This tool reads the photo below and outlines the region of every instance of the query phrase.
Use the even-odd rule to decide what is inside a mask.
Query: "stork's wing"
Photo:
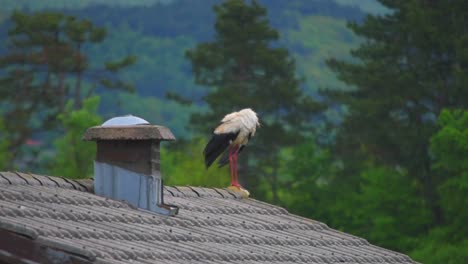
[[[221,123],[223,123],[230,122],[230,121],[235,119],[238,118],[239,114],[238,112],[234,112],[229,114],[228,114],[225,116],[224,117],[221,121]]]
[[[232,114],[225,116],[221,122],[214,130],[214,134],[220,134],[237,133],[241,129],[242,125],[241,119],[236,117],[237,116],[231,116]]]
[[[215,161],[218,156],[226,150],[231,142],[235,140],[239,133],[239,131],[235,132],[217,134],[215,132],[212,137],[208,143],[207,144],[203,152],[205,159],[205,164],[207,168]]]

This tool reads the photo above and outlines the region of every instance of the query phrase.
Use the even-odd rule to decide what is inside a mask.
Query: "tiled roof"
[[[226,189],[186,187],[165,187],[165,203],[179,205],[179,214],[174,217],[164,216],[133,208],[126,203],[108,199],[92,194],[92,180],[79,181],[22,173],[0,172],[0,229],[19,234],[41,244],[55,248],[93,262],[112,263],[294,263],[415,263],[405,255],[378,247],[370,244],[364,239],[334,230],[319,222],[290,214],[285,209],[252,199],[241,198]]]

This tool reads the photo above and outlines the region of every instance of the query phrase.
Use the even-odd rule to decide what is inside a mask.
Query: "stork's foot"
[[[244,189],[241,185],[237,184],[237,186],[233,185],[230,185],[227,189],[238,194],[243,198],[248,198],[250,194],[248,191],[249,190]]]
[[[243,188],[239,183],[231,183],[232,188],[233,187],[236,187],[240,189],[244,189]]]

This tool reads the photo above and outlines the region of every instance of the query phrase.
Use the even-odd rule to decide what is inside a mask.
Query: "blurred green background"
[[[262,126],[240,157],[240,180],[254,198],[283,206],[291,212],[324,222],[334,228],[366,238],[372,243],[402,252],[423,263],[468,263],[467,221],[468,189],[468,2],[461,0],[450,1],[322,0],[299,1],[267,0],[250,1],[236,0],[172,0],[112,1],[98,0],[38,1],[0,0],[0,169],[26,171],[75,178],[92,177],[94,143],[80,141],[86,128],[118,115],[131,114],[170,128],[178,139],[176,143],[164,143],[162,147],[162,172],[166,184],[225,187],[229,184],[229,168],[205,168],[202,151],[214,128],[225,114],[249,106],[258,112]]]

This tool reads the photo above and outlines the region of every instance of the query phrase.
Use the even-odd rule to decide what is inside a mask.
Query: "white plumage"
[[[224,155],[218,161],[219,166],[227,165],[228,159],[230,163],[232,182],[230,183],[234,186],[240,187],[237,177],[237,155],[248,142],[251,137],[254,136],[257,128],[260,124],[256,114],[252,109],[248,108],[240,111],[231,113],[227,115],[221,120],[221,124],[216,127],[210,140],[206,146],[203,153],[205,157],[205,162],[207,169],[224,151]]]

